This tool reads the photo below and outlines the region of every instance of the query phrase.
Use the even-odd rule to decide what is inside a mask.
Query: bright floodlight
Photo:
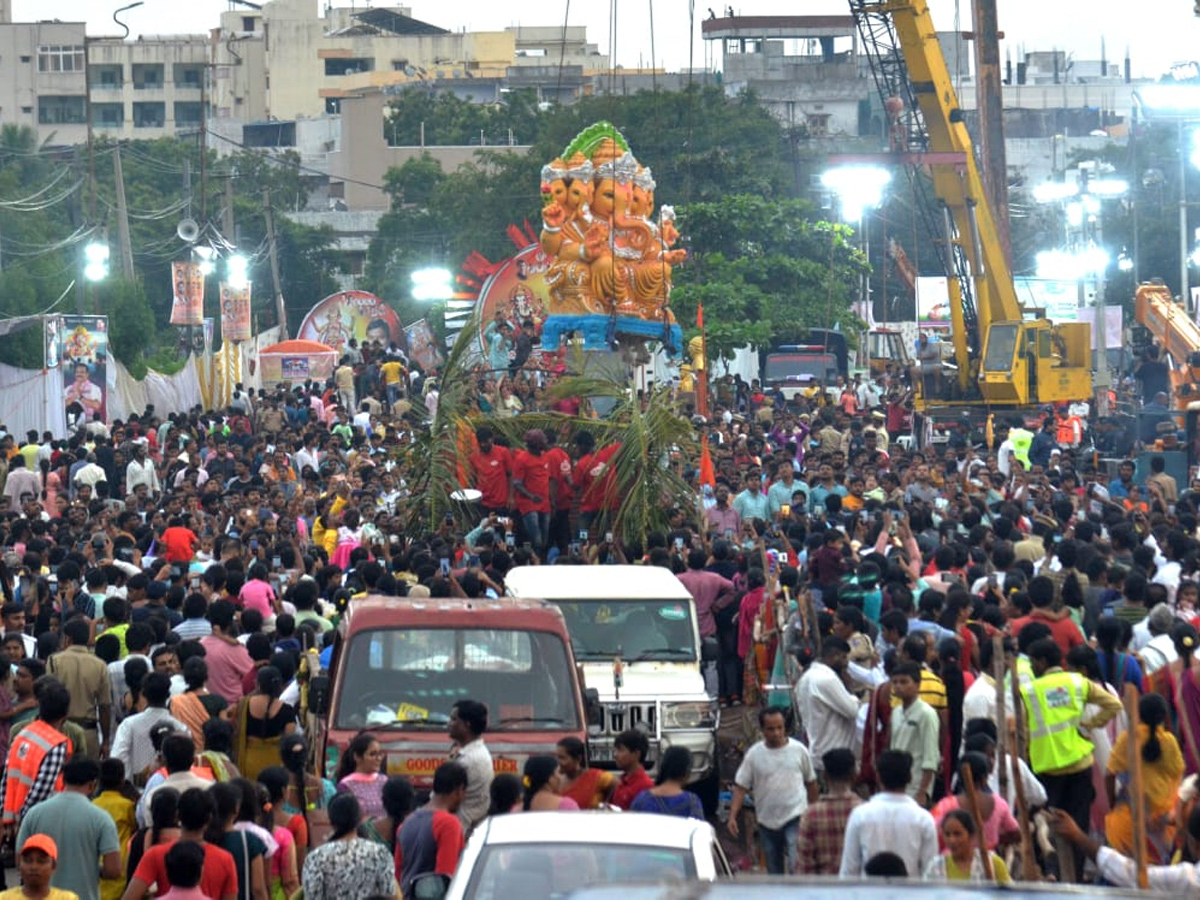
[[[1124,249],[1119,256],[1117,265],[1119,270],[1122,272],[1129,272],[1133,270],[1134,266],[1134,261]]]
[[[1037,273],[1039,278],[1064,281],[1074,281],[1103,272],[1108,266],[1110,259],[1109,254],[1102,247],[1091,246],[1076,252],[1055,250],[1038,253],[1036,257]]]
[[[238,290],[245,288],[248,282],[248,260],[240,254],[233,254],[227,261],[227,276],[226,280],[229,286]]]
[[[1036,186],[1033,191],[1034,199],[1040,203],[1049,203],[1060,202],[1074,197],[1078,192],[1078,185],[1074,183],[1056,182],[1045,182]]]
[[[1040,252],[1036,255],[1037,274],[1039,278],[1064,281],[1076,281],[1080,270],[1073,254],[1064,251],[1052,250]]]
[[[1106,178],[1089,181],[1088,192],[1097,197],[1109,198],[1122,196],[1128,192],[1129,186],[1126,180],[1118,178]]]
[[[1144,86],[1134,91],[1134,97],[1139,104],[1150,112],[1160,115],[1194,115],[1200,111],[1200,84],[1161,83]]]
[[[821,177],[822,184],[837,195],[841,203],[843,220],[856,221],[861,220],[866,209],[876,207],[881,203],[883,190],[890,181],[891,176],[888,170],[879,167],[850,165],[833,168],[823,173]]]
[[[432,267],[414,271],[411,276],[412,284],[412,298],[419,301],[438,301],[450,299],[454,294],[452,273],[448,269]]]
[[[192,251],[199,261],[198,265],[200,273],[206,277],[212,274],[215,268],[215,263],[216,253],[215,249],[209,246],[195,246]]]
[[[110,256],[110,251],[107,244],[95,241],[87,244],[84,250],[85,263],[84,276],[88,281],[100,281],[108,276],[108,263]]]

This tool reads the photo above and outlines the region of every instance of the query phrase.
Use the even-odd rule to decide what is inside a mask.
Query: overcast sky
[[[1135,76],[1157,77],[1174,62],[1200,59],[1200,20],[1194,16],[1191,0],[999,0],[1000,27],[1007,34],[1002,50],[1011,49],[1015,60],[1018,49],[1067,49],[1079,59],[1099,59],[1101,40],[1106,39],[1109,60],[1122,59],[1129,48]],[[623,65],[649,64],[651,57],[650,8],[654,13],[654,46],[659,63],[672,70],[688,66],[689,0],[617,0],[617,58]],[[428,0],[410,0],[413,16],[449,29],[490,30],[515,25],[561,25],[566,0],[457,0],[450,4]],[[204,32],[218,24],[219,14],[230,7],[229,0],[146,0],[143,6],[122,15],[134,34]],[[13,0],[16,21],[40,19],[87,20],[91,34],[118,34],[110,13],[129,0]],[[845,0],[749,0],[732,4],[739,15],[846,14],[849,8]],[[606,55],[609,50],[609,3],[602,0],[571,3],[569,25],[587,25],[589,39]],[[969,28],[971,0],[929,0],[938,30],[953,29],[956,4],[961,8],[961,28]],[[699,67],[706,60],[698,26],[711,7],[720,15],[726,5],[717,0],[695,0],[694,62]],[[352,5],[346,0],[335,0],[338,6]],[[311,0],[315,8],[326,0]]]

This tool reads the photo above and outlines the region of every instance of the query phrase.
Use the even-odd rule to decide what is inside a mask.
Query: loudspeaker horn
[[[192,218],[185,218],[178,223],[177,228],[177,235],[180,240],[190,244],[195,242],[199,236],[199,226]]]

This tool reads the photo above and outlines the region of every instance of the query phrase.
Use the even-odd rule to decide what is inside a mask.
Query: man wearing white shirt
[[[1134,626],[1135,632],[1144,628],[1148,638],[1138,650],[1143,670],[1147,677],[1159,669],[1177,660],[1178,657],[1171,634],[1171,630],[1176,621],[1175,615],[1167,604],[1159,603],[1152,608],[1150,614],[1141,622]]]
[[[768,874],[791,874],[796,870],[800,816],[818,796],[818,783],[809,750],[800,742],[787,736],[785,708],[772,706],[760,711],[759,722],[763,738],[747,751],[736,774],[728,828],[735,838],[739,837],[738,821],[746,795],[753,794],[760,846],[763,850]]]
[[[1050,822],[1056,834],[1066,840],[1095,862],[1099,872],[1109,884],[1131,889],[1138,887],[1139,875],[1137,862],[1085,834],[1064,810],[1049,810]],[[1155,894],[1172,894],[1186,898],[1195,898],[1200,891],[1200,863],[1183,862],[1173,865],[1150,865],[1145,868],[1148,889]],[[1197,819],[1189,818],[1187,834],[1189,849],[1200,840],[1200,834],[1192,830],[1192,823]]]
[[[863,875],[866,863],[877,854],[885,851],[895,853],[903,860],[909,877],[920,878],[929,862],[938,855],[937,831],[933,817],[905,792],[910,780],[913,762],[911,755],[903,751],[889,750],[880,754],[876,767],[883,790],[853,810],[847,823],[840,872],[841,878],[858,878]]]
[[[820,660],[813,663],[797,682],[795,693],[802,724],[809,741],[809,749],[816,770],[821,772],[823,755],[829,750],[856,746],[856,727],[859,705],[857,699],[847,688],[843,680],[850,649],[847,641],[832,635],[822,642]]]
[[[160,483],[154,462],[148,458],[146,443],[140,441],[134,444],[133,459],[127,464],[125,476],[127,494],[132,494],[139,485],[145,485],[152,496],[157,496],[161,489]]]

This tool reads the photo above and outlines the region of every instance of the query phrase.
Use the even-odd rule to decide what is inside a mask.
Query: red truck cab
[[[341,621],[329,672],[327,712],[317,720],[324,773],[331,778],[349,742],[361,731],[374,732],[386,754],[386,773],[407,776],[418,789],[431,787],[434,770],[449,757],[450,743],[447,730],[452,706],[462,698],[484,702],[490,713],[485,739],[493,758],[495,772],[520,775],[528,756],[554,753],[557,742],[568,735],[587,740],[587,723],[582,689],[563,615],[556,605],[538,600],[503,599],[397,598],[373,596],[351,602]]]

